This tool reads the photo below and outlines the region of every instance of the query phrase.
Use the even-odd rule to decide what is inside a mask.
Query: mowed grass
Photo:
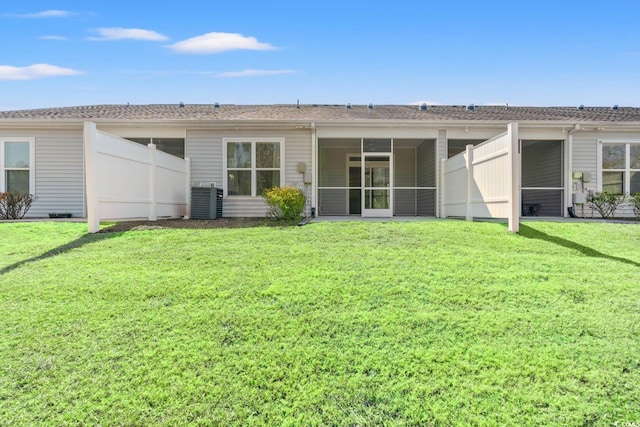
[[[454,221],[427,221],[404,223],[313,223],[304,227],[191,230],[164,229],[85,235],[86,225],[63,223],[0,223],[0,424],[5,425],[384,425],[604,425],[640,423],[640,225],[525,222],[520,235],[511,235],[503,224]]]

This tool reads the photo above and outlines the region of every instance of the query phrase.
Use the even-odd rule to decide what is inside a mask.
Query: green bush
[[[303,214],[306,198],[303,191],[297,188],[289,186],[283,187],[275,187],[267,189],[263,192],[263,196],[266,200],[268,207],[268,216],[274,218],[282,220],[299,220]]]
[[[35,198],[33,195],[16,192],[4,192],[0,194],[0,219],[22,219],[31,206]]]
[[[591,208],[599,212],[602,218],[608,218],[612,216],[620,205],[625,201],[626,197],[624,194],[603,192],[596,192],[588,196],[587,202]]]
[[[635,216],[640,219],[640,193],[635,193],[631,196],[630,200],[631,204],[632,204]]]

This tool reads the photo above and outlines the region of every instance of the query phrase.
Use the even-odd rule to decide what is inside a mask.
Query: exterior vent
[[[476,107],[475,106],[474,104],[470,104],[466,106],[466,110],[469,111],[474,111]]]
[[[350,109],[348,110],[352,109],[352,107],[351,103],[347,103],[346,105],[346,109]]]
[[[375,106],[371,103],[369,104],[368,105],[368,109],[373,109],[374,107]]]
[[[428,109],[428,105],[426,103],[422,103],[421,105],[420,103],[419,109],[422,111],[427,111]]]
[[[619,108],[619,107],[617,104],[612,106],[612,110],[618,110]]]
[[[184,102],[180,102],[179,105],[180,108],[184,108],[185,106]]]
[[[579,110],[584,110],[584,105],[580,105],[576,108]]]
[[[214,109],[220,109],[221,107],[221,106],[217,101],[214,105]]]

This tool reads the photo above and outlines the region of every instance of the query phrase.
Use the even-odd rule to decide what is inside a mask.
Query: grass
[[[573,223],[524,223],[520,235],[510,235],[503,224],[454,221],[431,221],[404,223],[318,223],[302,227],[195,230],[150,230],[86,235],[83,223],[2,223],[0,227],[0,422],[4,425],[406,425],[631,425],[640,421],[640,227],[633,225]]]

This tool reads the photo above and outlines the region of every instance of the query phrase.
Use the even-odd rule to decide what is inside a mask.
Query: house
[[[487,206],[501,201],[481,188],[460,190],[463,181],[476,184],[480,178],[447,178],[447,161],[462,153],[458,162],[468,170],[479,154],[471,161],[472,152],[507,132],[513,148],[506,145],[497,152],[511,154],[510,167],[491,163],[482,174],[505,173],[491,178],[493,185],[506,184],[510,190],[510,206],[518,215],[567,216],[567,208],[575,205],[578,214],[590,216],[594,213],[583,203],[586,191],[640,192],[640,107],[551,107],[396,105],[177,105],[100,105],[0,112],[0,191],[15,190],[32,192],[37,198],[27,216],[44,217],[53,212],[67,212],[78,217],[87,217],[92,186],[133,187],[141,177],[123,165],[105,166],[97,178],[86,145],[91,136],[86,124],[94,124],[95,132],[128,140],[128,146],[145,148],[142,143],[178,158],[188,159],[187,182],[173,190],[188,192],[188,186],[216,186],[224,189],[223,215],[227,217],[265,216],[265,204],[260,195],[263,189],[276,185],[291,185],[303,188],[309,199],[307,215],[392,216],[464,216],[465,209],[482,198],[485,208],[472,216],[496,216]],[[133,212],[114,208],[100,218],[131,216]],[[627,206],[616,213],[621,216],[633,216],[632,210]],[[188,216],[189,201],[185,199],[179,211]],[[141,193],[138,202],[145,204],[148,197]],[[160,210],[149,217],[165,216]]]

